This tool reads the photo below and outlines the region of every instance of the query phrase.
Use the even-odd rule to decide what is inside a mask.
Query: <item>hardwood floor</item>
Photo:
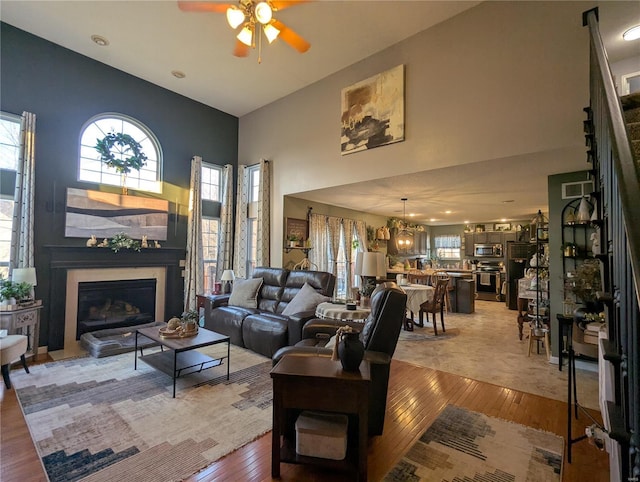
[[[369,481],[379,481],[427,428],[447,404],[453,404],[493,416],[555,433],[564,437],[566,446],[566,404],[562,402],[395,360],[392,364],[384,435],[370,438],[368,450]],[[0,389],[0,479],[4,482],[42,481],[46,479],[13,390],[6,390],[3,385]],[[223,458],[187,480],[191,482],[218,481],[271,481],[271,434],[269,433]],[[608,481],[608,453],[600,451],[585,440],[572,446],[573,463],[569,464],[565,455],[562,480],[566,482],[591,481]],[[353,480],[349,477],[304,466],[281,464],[281,481],[328,481]],[[591,421],[583,413],[574,425],[574,437],[582,434]],[[600,420],[599,412],[589,411],[595,419]]]

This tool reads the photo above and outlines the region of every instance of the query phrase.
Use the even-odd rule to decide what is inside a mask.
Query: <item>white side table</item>
[[[42,308],[42,300],[37,300],[29,305],[13,305],[0,307],[0,329],[6,329],[9,334],[13,334],[26,335],[28,340],[27,350],[24,356],[31,357],[34,362],[37,358],[39,339],[39,323],[40,311]]]
[[[363,321],[370,315],[371,309],[358,307],[354,310],[347,310],[346,305],[344,304],[336,304],[329,302],[323,302],[318,305],[315,313],[318,318],[325,319],[343,320],[350,321]]]

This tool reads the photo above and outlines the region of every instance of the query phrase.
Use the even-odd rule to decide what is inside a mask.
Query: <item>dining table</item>
[[[410,315],[411,325],[405,323],[405,327],[413,325],[414,316],[419,314],[421,304],[427,301],[431,301],[434,297],[435,289],[433,286],[418,284],[406,284],[399,287],[407,294],[407,299],[406,308]]]

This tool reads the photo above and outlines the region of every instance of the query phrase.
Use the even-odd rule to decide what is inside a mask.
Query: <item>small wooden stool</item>
[[[528,356],[530,356],[532,347],[534,340],[537,342],[541,341],[544,343],[547,359],[550,359],[550,347],[549,328],[545,327],[542,334],[535,334],[535,330],[530,322],[530,327],[528,347]]]
[[[11,384],[9,376],[10,364],[20,359],[26,372],[29,373],[25,357],[25,355],[28,345],[28,341],[27,336],[21,335],[9,335],[3,338],[0,338],[0,360],[1,370],[5,385],[7,389],[11,389]]]

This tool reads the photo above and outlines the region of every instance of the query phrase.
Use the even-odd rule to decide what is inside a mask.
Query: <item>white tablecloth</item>
[[[319,303],[316,309],[316,317],[323,319],[348,320],[354,320],[354,321],[366,319],[370,313],[370,309],[357,307],[357,310],[347,310],[345,304],[336,304],[329,302]]]
[[[416,315],[417,315],[420,309],[420,305],[426,301],[429,301],[433,299],[435,288],[431,286],[418,284],[412,284],[408,285],[404,285],[399,287],[404,290],[407,295],[407,302],[406,309]]]

